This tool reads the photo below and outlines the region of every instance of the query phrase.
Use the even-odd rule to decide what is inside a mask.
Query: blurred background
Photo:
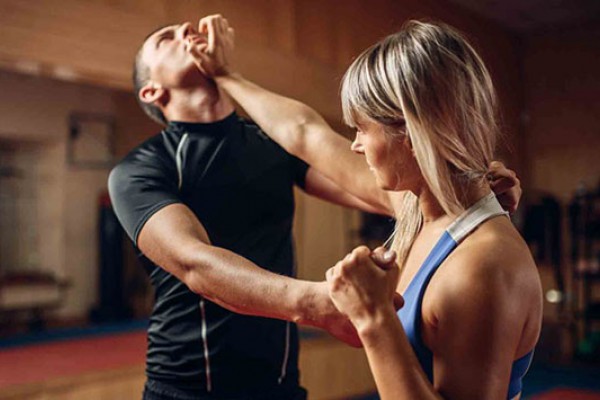
[[[341,122],[339,82],[354,56],[382,37],[399,29],[406,19],[421,18],[445,21],[466,33],[490,69],[501,100],[504,137],[498,155],[520,177],[525,194],[513,219],[531,246],[543,282],[545,298],[544,327],[533,366],[525,382],[524,397],[540,399],[600,399],[600,173],[600,0],[583,0],[86,0],[0,0],[0,399],[139,399],[144,379],[145,326],[153,301],[152,290],[130,244],[113,215],[105,188],[110,167],[137,144],[160,131],[137,107],[130,80],[133,57],[147,34],[162,25],[196,20],[210,13],[222,13],[236,30],[237,64],[245,76],[270,89],[301,100],[316,108],[342,134],[353,135]],[[295,231],[300,278],[322,280],[324,271],[360,242],[376,246],[389,235],[389,220],[328,205],[299,193]],[[314,399],[374,398],[375,388],[362,351],[348,348],[319,332],[304,330],[301,359],[302,380]]]

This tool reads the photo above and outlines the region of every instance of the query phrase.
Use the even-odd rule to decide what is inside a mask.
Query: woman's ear
[[[414,148],[412,144],[412,142],[409,135],[407,134],[403,134],[401,137],[402,143],[410,149],[414,157]]]
[[[160,85],[150,82],[149,82],[141,88],[138,93],[139,99],[144,103],[149,104],[153,104],[162,98],[166,93],[165,89]]]

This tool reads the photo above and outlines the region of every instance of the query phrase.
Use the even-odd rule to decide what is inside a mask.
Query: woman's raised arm
[[[199,44],[189,43],[188,51],[195,59],[198,66],[206,75],[214,78],[220,87],[228,93],[270,137],[290,153],[302,159],[350,193],[376,208],[382,214],[393,215],[388,194],[378,186],[363,157],[352,152],[350,148],[351,142],[340,134],[336,133],[314,109],[298,101],[271,92],[243,78],[239,73],[235,73],[229,63],[230,55],[233,49],[234,36],[233,29],[229,27],[225,19],[218,15],[204,18],[199,22],[199,31],[208,34],[208,42]]]

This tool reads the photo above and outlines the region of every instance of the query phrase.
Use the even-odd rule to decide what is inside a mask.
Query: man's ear
[[[149,82],[139,90],[138,95],[141,101],[147,104],[153,104],[161,99],[166,93],[165,89],[160,85],[150,82]]]

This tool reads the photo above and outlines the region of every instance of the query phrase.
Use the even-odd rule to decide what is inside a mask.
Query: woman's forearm
[[[381,312],[363,324],[355,324],[367,355],[372,372],[378,388],[378,392],[382,400],[409,399],[438,400],[442,397],[436,392],[423,371],[415,355],[398,318],[393,310],[386,312]]]
[[[306,139],[306,127],[311,124],[327,124],[320,115],[310,107],[298,101],[267,90],[247,80],[237,73],[216,78],[219,85],[240,104],[250,116],[267,134],[287,151],[300,158],[311,157],[304,153],[307,146],[303,143]]]

